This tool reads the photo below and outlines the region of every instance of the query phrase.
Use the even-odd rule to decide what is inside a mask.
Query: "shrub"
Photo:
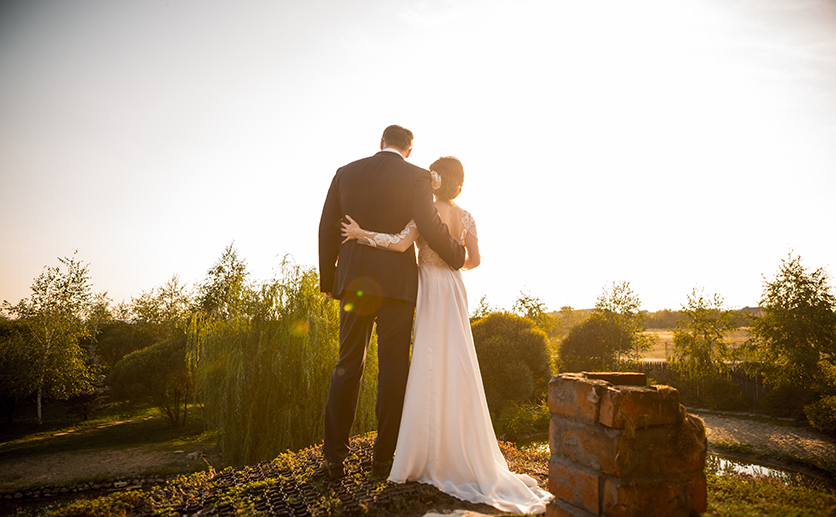
[[[778,385],[766,393],[761,399],[759,403],[760,407],[768,413],[774,416],[780,417],[802,419],[803,417],[803,407],[815,400],[815,393],[810,387],[793,385]]]
[[[506,312],[496,312],[481,318],[472,325],[473,336],[488,405],[495,420],[500,419],[503,410],[508,403],[529,400],[546,392],[551,373],[549,365],[548,343],[545,334],[535,328],[535,324],[529,319]]]
[[[804,412],[810,423],[813,427],[824,433],[832,436],[836,436],[836,394],[824,397],[818,401],[804,407]]]
[[[727,379],[720,377],[712,377],[704,379],[703,384],[705,396],[705,403],[710,408],[721,410],[741,410],[747,408],[750,404],[739,385]]]
[[[516,439],[531,434],[548,432],[550,416],[547,401],[543,400],[538,402],[517,404],[515,403],[510,403],[505,406],[500,419],[495,429],[498,436],[502,437],[502,439]]]
[[[150,397],[163,414],[168,417],[173,426],[180,424],[179,410],[181,402],[184,406],[182,425],[186,422],[185,404],[187,395],[191,387],[191,381],[186,362],[186,336],[181,334],[146,348],[131,353],[122,358],[114,367],[107,382],[111,386],[114,396],[134,400]]]
[[[618,357],[619,344],[626,340],[626,336],[622,330],[616,323],[599,313],[595,313],[578,325],[572,328],[559,347],[561,364],[563,371],[573,372],[586,371],[598,371],[616,369]]]

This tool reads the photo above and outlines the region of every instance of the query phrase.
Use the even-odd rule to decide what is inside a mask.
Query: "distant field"
[[[673,331],[665,329],[649,329],[643,333],[657,336],[657,344],[646,352],[642,357],[650,359],[668,359],[673,352]],[[728,337],[734,349],[749,339],[749,329],[745,327],[732,332]]]

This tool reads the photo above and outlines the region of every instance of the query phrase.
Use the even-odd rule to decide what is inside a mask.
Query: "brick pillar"
[[[549,490],[556,496],[547,508],[546,517],[636,516],[649,517],[691,516],[706,511],[706,483],[704,471],[707,445],[705,426],[699,418],[687,414],[680,404],[678,391],[668,386],[646,386],[646,376],[639,373],[584,373],[565,373],[554,377],[549,382],[550,433]]]

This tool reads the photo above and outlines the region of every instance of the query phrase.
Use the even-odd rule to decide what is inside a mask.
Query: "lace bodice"
[[[447,265],[445,261],[433,250],[429,246],[425,240],[419,236],[416,242],[418,249],[418,259],[419,263],[433,263]],[[474,217],[468,212],[463,210],[462,223],[462,230],[458,240],[459,244],[464,244],[466,238],[468,233],[478,240],[477,232]]]

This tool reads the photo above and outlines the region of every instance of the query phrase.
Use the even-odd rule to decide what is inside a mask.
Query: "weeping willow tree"
[[[229,291],[237,293],[236,311],[218,319],[200,311],[192,320],[189,330],[189,361],[194,373],[200,398],[204,405],[207,421],[219,431],[219,439],[225,462],[229,464],[251,463],[271,459],[288,450],[297,450],[321,442],[323,435],[324,409],[331,375],[338,358],[339,304],[319,293],[319,279],[316,271],[291,264],[286,260],[277,279],[262,284]],[[376,428],[375,407],[377,387],[377,363],[376,342],[372,342],[368,357],[353,434],[365,433]]]

